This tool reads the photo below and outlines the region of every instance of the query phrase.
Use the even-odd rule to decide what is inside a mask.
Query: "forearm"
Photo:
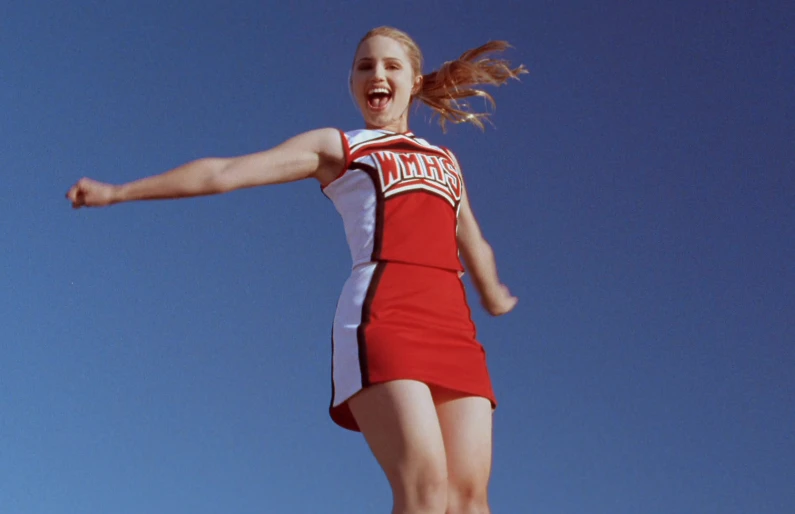
[[[492,248],[483,238],[476,244],[464,245],[461,249],[461,254],[466,268],[474,285],[483,300],[489,300],[499,293],[500,281],[498,275],[495,256]]]
[[[223,188],[219,179],[223,166],[223,160],[207,158],[193,161],[161,174],[148,177],[121,185],[115,187],[114,203],[144,200],[167,199],[183,198],[222,193]]]

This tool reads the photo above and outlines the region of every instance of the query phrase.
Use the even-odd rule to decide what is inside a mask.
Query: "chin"
[[[379,116],[379,117],[370,116],[365,118],[365,121],[368,126],[375,129],[380,129],[385,127],[393,123],[389,120]]]
[[[390,125],[399,125],[403,124],[401,113],[391,112],[384,112],[382,113],[368,113],[366,119],[370,124],[382,127]]]

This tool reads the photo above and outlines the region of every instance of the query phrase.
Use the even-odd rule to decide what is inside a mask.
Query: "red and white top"
[[[324,194],[331,200],[342,217],[354,267],[376,261],[393,261],[463,271],[456,238],[458,212],[463,188],[461,176],[456,158],[448,149],[432,145],[425,140],[408,133],[401,134],[380,130],[340,131],[345,151],[346,165],[341,175],[323,188]]]

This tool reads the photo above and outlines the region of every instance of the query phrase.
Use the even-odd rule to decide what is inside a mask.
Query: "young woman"
[[[470,112],[462,100],[478,95],[494,102],[488,94],[470,87],[479,84],[500,85],[526,71],[523,67],[511,68],[506,61],[484,57],[508,46],[496,41],[466,53],[429,74],[422,75],[422,56],[416,43],[406,33],[385,26],[366,33],[356,50],[349,88],[364,117],[365,129],[348,132],[327,128],[303,133],[269,150],[233,158],[203,158],[167,172],[118,186],[82,178],[66,193],[74,208],[106,206],[127,201],[177,198],[224,193],[238,189],[315,178],[342,217],[353,260],[352,272],[342,291],[333,326],[333,387],[330,415],[337,425],[362,433],[392,486],[395,514],[463,514],[488,513],[487,490],[491,466],[492,413],[496,405],[483,349],[477,340],[461,278],[464,261],[486,311],[495,316],[510,312],[518,301],[499,280],[492,250],[485,240],[471,211],[458,162],[451,150],[435,146],[408,131],[408,109],[415,100],[427,104],[444,122],[470,122],[481,127],[484,114]]]

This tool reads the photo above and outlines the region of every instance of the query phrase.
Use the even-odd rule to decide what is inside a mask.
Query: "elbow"
[[[477,232],[464,235],[459,233],[457,240],[459,247],[463,251],[470,253],[475,253],[492,252],[491,247],[487,240],[483,237],[481,233]]]
[[[227,159],[215,158],[205,158],[197,160],[197,165],[201,167],[204,171],[203,176],[204,180],[203,189],[210,194],[218,194],[228,192],[234,189],[234,185],[231,183],[230,174],[226,172],[227,166]]]
[[[478,252],[482,257],[482,258],[492,262],[494,261],[495,257],[494,251],[492,247],[484,238],[480,238],[480,240],[478,243]]]
[[[482,236],[478,235],[477,237],[472,237],[461,240],[459,240],[459,247],[465,262],[468,266],[476,265],[478,263],[494,259],[494,253],[492,247]]]

